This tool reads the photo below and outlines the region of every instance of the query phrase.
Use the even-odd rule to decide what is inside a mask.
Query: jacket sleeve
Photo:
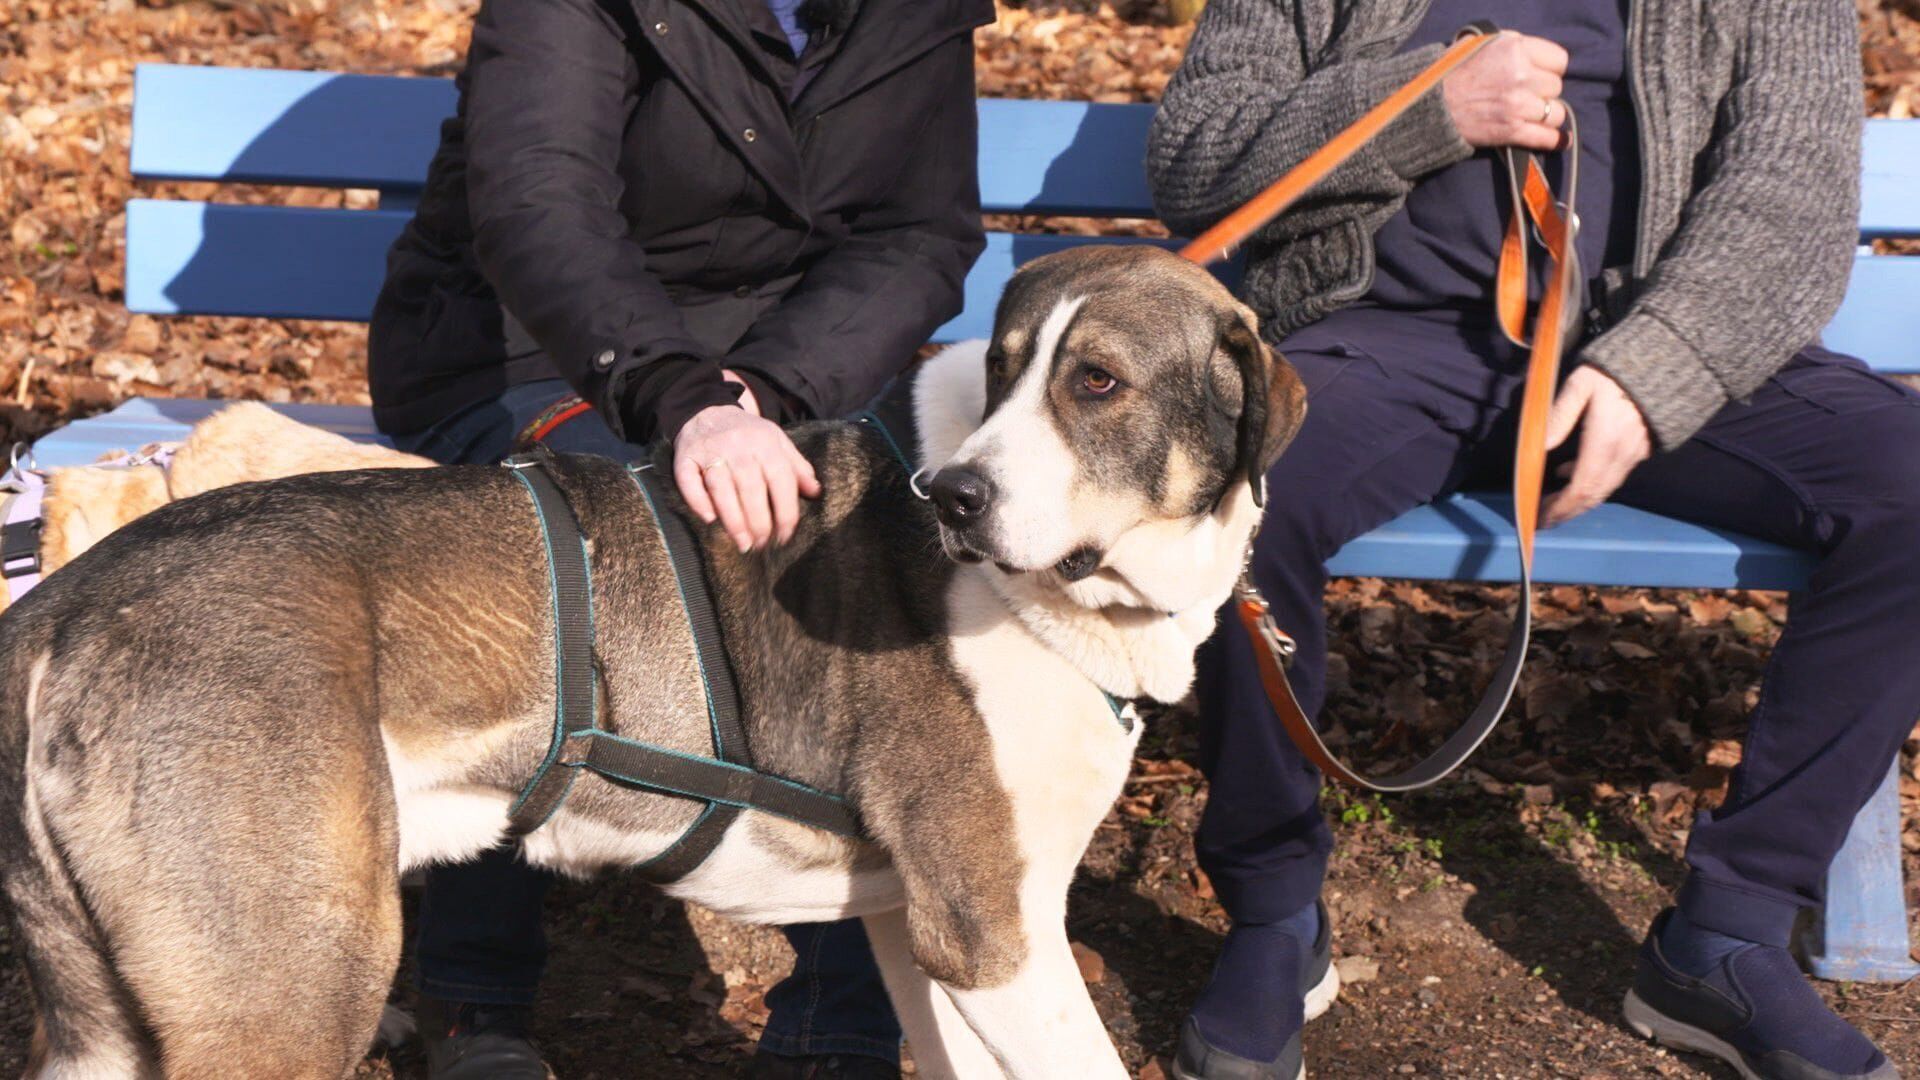
[[[1837,309],[1845,290],[1857,237],[1862,113],[1857,28],[1853,8],[1837,0],[1750,5],[1751,21],[1736,52],[1732,86],[1719,106],[1717,131],[1701,160],[1695,191],[1684,205],[1678,229],[1652,266],[1635,301],[1618,324],[1586,346],[1582,358],[1615,378],[1640,407],[1658,447],[1669,450],[1689,438],[1728,401],[1749,395],[1816,336]]]
[[[814,262],[778,305],[760,317],[733,349],[725,365],[770,382],[807,417],[834,417],[859,409],[904,368],[933,331],[962,310],[964,277],[984,246],[977,174],[977,125],[971,36],[961,34],[916,60],[905,77],[939,80],[945,89],[914,144],[898,148],[906,162],[886,199],[860,212],[847,239]]]
[[[1158,213],[1177,234],[1195,235],[1247,201],[1432,62],[1444,51],[1438,44],[1391,56],[1348,59],[1310,71],[1306,58],[1326,45],[1304,40],[1293,0],[1211,0],[1204,10],[1184,60],[1168,86],[1150,130],[1147,167]],[[1420,176],[1469,156],[1472,150],[1455,129],[1438,91],[1426,95],[1376,139],[1321,183],[1310,196],[1267,228],[1276,239],[1320,231],[1335,220],[1356,217],[1361,209],[1397,207]]]
[[[526,328],[571,385],[625,439],[645,442],[706,405],[735,403],[738,393],[721,379],[720,366],[690,335],[662,285],[648,269],[644,248],[632,240],[618,204],[624,186],[617,171],[623,132],[636,98],[640,73],[617,28],[591,0],[487,0],[476,20],[469,56],[464,112],[468,147],[468,190],[478,263],[504,305]],[[674,414],[662,425],[663,406]]]

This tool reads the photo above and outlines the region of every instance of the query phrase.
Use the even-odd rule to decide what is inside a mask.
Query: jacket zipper
[[[1645,32],[1645,0],[1631,0],[1629,8],[1627,72],[1629,96],[1634,111],[1641,180],[1637,199],[1635,239],[1631,279],[1626,285],[1630,294],[1647,275],[1651,267],[1645,264],[1650,246],[1647,241],[1649,194],[1654,178],[1653,159],[1650,155],[1650,129],[1649,114],[1644,100],[1642,66],[1646,53],[1640,36]]]

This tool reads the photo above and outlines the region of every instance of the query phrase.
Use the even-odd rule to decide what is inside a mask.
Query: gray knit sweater
[[[1857,233],[1862,103],[1855,8],[1844,0],[1631,0],[1628,67],[1638,120],[1643,183],[1632,279],[1613,327],[1584,344],[1579,359],[1605,370],[1633,396],[1662,450],[1681,444],[1728,401],[1749,395],[1819,333],[1842,299]],[[1438,45],[1399,56],[1394,51],[1424,16],[1428,0],[1211,0],[1152,127],[1147,165],[1161,217],[1177,232],[1196,233],[1250,197],[1439,55]],[[1366,294],[1374,274],[1373,233],[1395,213],[1420,176],[1470,155],[1436,91],[1247,245],[1245,292],[1274,340]]]

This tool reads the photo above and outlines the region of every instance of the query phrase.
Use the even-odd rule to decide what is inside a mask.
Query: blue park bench
[[[408,219],[455,92],[447,80],[149,65],[136,72],[131,171],[139,179],[377,189],[378,209],[346,210],[134,199],[127,207],[126,305],[143,313],[366,320],[380,283],[387,246]],[[1153,211],[1141,164],[1150,106],[983,99],[980,103],[980,186],[987,211],[1148,219]],[[1543,582],[1627,586],[1793,590],[1806,582],[1810,559],[1781,546],[1609,504],[1539,538],[1535,578]],[[1897,765],[1859,818],[1830,876],[1827,909],[1807,944],[1814,973],[1831,978],[1897,980],[1920,973],[1911,960],[1901,878]],[[1517,579],[1508,496],[1475,491],[1419,508],[1345,547],[1331,565],[1341,575],[1498,581]],[[1891,372],[1920,373],[1920,259],[1876,255],[1861,249],[1845,304],[1827,332],[1826,342]],[[1920,236],[1920,122],[1876,121],[1868,124],[1861,240]],[[174,438],[218,402],[142,399],[47,436],[36,449],[43,465],[86,462],[108,449]],[[986,336],[1001,287],[1018,264],[1090,238],[994,233],[967,281],[965,311],[935,334],[939,342]],[[376,438],[366,409],[291,405],[288,414],[358,438]]]

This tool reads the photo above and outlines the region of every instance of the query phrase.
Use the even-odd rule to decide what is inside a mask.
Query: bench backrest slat
[[[439,124],[452,113],[456,100],[452,80],[145,64],[136,69],[131,157],[132,174],[141,178],[298,185],[338,188],[404,189],[421,187],[437,143]]]
[[[384,194],[379,211],[347,211],[134,200],[128,205],[127,304],[135,312],[365,320],[383,272],[385,250],[405,221],[437,142],[439,124],[455,106],[451,80],[143,64],[136,74],[132,164],[135,177],[378,189]],[[1154,215],[1141,161],[1151,106],[983,99],[979,104],[981,191],[987,211],[1123,217]],[[1887,371],[1920,372],[1920,257],[1861,256],[1846,301],[1825,339]],[[1866,125],[1860,234],[1866,239],[1920,236],[1920,121],[1874,120]],[[939,330],[938,341],[983,334],[1003,283],[1016,267],[1037,254],[1088,241],[1084,237],[996,234],[966,282],[966,313]]]

